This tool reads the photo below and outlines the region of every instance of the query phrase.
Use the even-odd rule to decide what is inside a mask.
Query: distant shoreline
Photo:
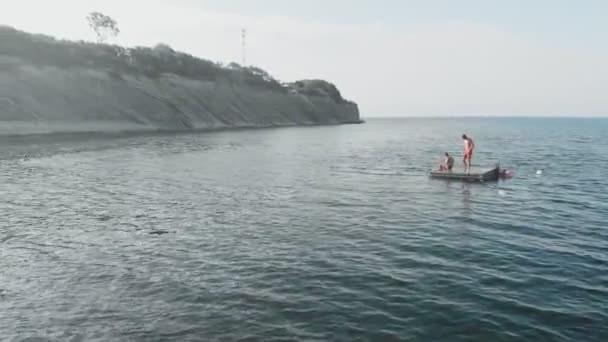
[[[269,129],[318,127],[365,124],[365,120],[361,120],[354,122],[347,122],[331,124],[310,124],[263,126],[248,126],[232,127],[204,128],[188,130],[171,129],[139,130],[105,131],[96,130],[84,131],[57,132],[45,133],[6,134],[0,134],[0,141],[19,140],[43,140],[52,139],[63,140],[63,138],[73,139],[86,138],[117,138],[138,137],[168,135],[182,135],[208,133],[233,132],[255,130],[264,130]]]

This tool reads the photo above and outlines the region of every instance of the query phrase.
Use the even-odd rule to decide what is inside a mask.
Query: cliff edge
[[[166,45],[160,44],[153,48],[125,48],[117,46],[80,42],[60,41],[48,36],[30,34],[7,27],[0,27],[0,135],[78,132],[98,132],[156,130],[181,130],[352,123],[360,122],[357,104],[344,99],[334,84],[319,80],[304,80],[291,83],[281,83],[259,68],[241,66],[235,63],[225,66],[175,51]]]

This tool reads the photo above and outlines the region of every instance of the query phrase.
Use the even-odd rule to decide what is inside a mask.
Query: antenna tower
[[[247,35],[246,29],[242,29],[241,31],[242,41],[242,66],[245,67],[246,67],[246,33]]]

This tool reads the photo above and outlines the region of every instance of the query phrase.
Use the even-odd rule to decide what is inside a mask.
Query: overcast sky
[[[241,28],[248,29],[247,62],[265,69],[280,80],[288,81],[304,78],[323,78],[335,83],[346,97],[358,102],[363,116],[484,115],[563,115],[608,116],[608,1],[598,0],[339,0],[102,0],[38,0],[0,0],[0,22],[27,31],[48,34],[63,38],[93,40],[94,36],[83,18],[91,11],[100,11],[117,19],[122,34],[113,42],[124,45],[154,45],[161,42],[197,56],[226,63],[241,60]]]

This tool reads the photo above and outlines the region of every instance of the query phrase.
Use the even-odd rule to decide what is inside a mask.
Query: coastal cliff
[[[0,27],[0,135],[78,132],[102,132],[164,130],[185,130],[353,123],[360,122],[357,104],[344,99],[334,84],[320,80],[304,80],[291,83],[281,83],[259,68],[241,66],[235,63],[225,66],[178,52],[163,44],[150,48],[125,48],[117,46],[80,42],[60,41],[48,36],[30,34],[7,27]]]

